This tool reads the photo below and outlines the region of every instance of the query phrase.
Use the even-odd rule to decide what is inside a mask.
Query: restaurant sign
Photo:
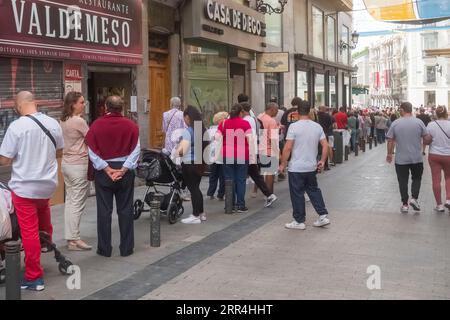
[[[78,60],[109,63],[126,64],[142,64],[142,41],[141,36],[142,22],[142,0],[61,0],[57,2],[44,0],[0,0],[0,55],[21,56],[69,60]]]

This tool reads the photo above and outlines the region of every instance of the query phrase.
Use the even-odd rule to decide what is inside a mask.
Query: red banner
[[[65,72],[65,80],[68,81],[79,81],[83,79],[82,76],[81,65],[77,64],[65,64],[65,68],[64,66]]]
[[[58,2],[46,0],[0,0],[0,55],[22,56],[70,60],[77,60],[134,65],[142,63],[142,0],[58,0]]]

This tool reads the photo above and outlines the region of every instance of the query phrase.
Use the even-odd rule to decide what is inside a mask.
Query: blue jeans
[[[306,217],[305,200],[304,193],[306,192],[310,198],[311,202],[319,216],[328,214],[323,198],[322,193],[318,186],[317,179],[317,172],[301,173],[297,173],[289,172],[289,183],[290,193],[293,210],[293,218],[299,223],[304,223]]]
[[[385,142],[385,130],[383,129],[376,129],[377,139],[379,144],[381,144]]]
[[[234,181],[234,189],[235,191],[233,195],[233,203],[238,207],[245,207],[246,180],[248,171],[248,164],[223,164],[225,180],[230,180]]]
[[[223,165],[221,164],[215,164],[215,163],[211,165],[210,166],[209,183],[209,187],[207,192],[207,196],[212,197],[210,196],[214,196],[217,188],[217,185],[219,185],[218,196],[219,198],[223,198],[225,194],[225,182],[223,170]]]
[[[354,151],[356,150],[357,134],[358,130],[356,130],[352,129],[351,134],[351,150]]]

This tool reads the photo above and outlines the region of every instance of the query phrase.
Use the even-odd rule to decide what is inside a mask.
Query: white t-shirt
[[[294,142],[291,159],[289,163],[288,171],[298,173],[307,173],[316,171],[318,162],[317,160],[318,152],[318,146],[320,141],[327,138],[321,126],[313,121],[309,120],[300,120],[290,125],[287,135],[286,140],[293,140]]]
[[[12,172],[11,180],[8,185],[14,193],[23,198],[34,199],[50,199],[55,191],[58,183],[57,174],[58,164],[56,158],[56,150],[51,140],[38,125],[31,119],[27,117],[22,117],[11,123],[6,133],[2,144],[0,148],[0,155],[13,159]],[[32,115],[39,120],[50,132],[56,141],[57,149],[63,149],[64,145],[62,131],[61,127],[57,121],[41,113],[36,113]]]
[[[434,121],[429,123],[427,127],[427,131],[433,138],[432,144],[430,146],[430,154],[440,155],[445,156],[450,156],[450,139],[446,136],[442,130],[444,130],[450,138],[450,121],[446,120],[437,120],[438,124]],[[441,128],[437,125],[440,124]]]
[[[249,123],[251,127],[252,131],[252,135],[253,135],[252,139],[253,143],[253,154],[256,154],[258,149],[258,144],[257,129],[256,118],[253,117],[249,115],[248,115],[243,118],[243,119]]]

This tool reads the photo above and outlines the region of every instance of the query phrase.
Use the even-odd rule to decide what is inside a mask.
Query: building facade
[[[372,105],[379,107],[392,107],[399,104],[403,101],[409,101],[417,108],[422,106],[426,108],[431,108],[438,105],[448,106],[450,101],[450,93],[449,89],[450,79],[450,64],[448,48],[450,48],[450,24],[446,21],[420,27],[414,26],[404,28],[394,35],[386,36],[370,47],[371,83],[370,95]]]

